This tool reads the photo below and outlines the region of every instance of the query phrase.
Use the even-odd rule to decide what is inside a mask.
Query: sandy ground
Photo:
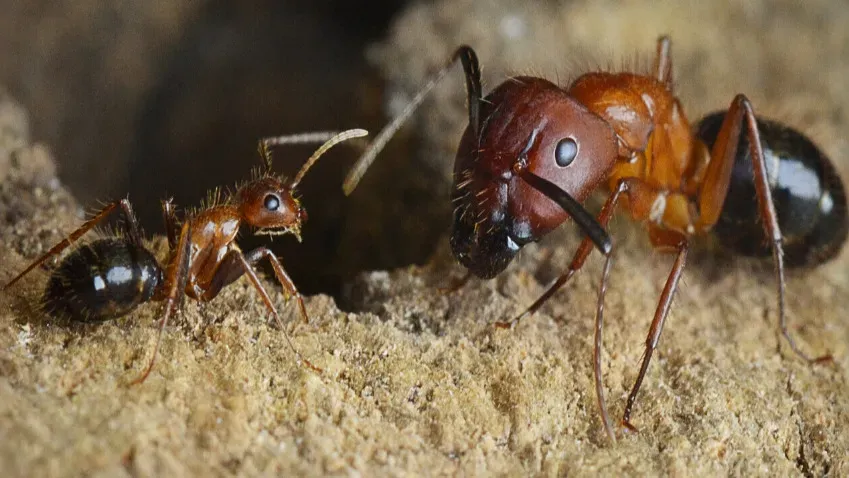
[[[632,419],[641,432],[611,445],[604,436],[597,413],[591,375],[592,321],[600,263],[597,257],[544,309],[509,332],[490,325],[522,311],[566,265],[578,241],[576,232],[567,226],[525,250],[506,272],[491,282],[474,281],[453,295],[435,291],[460,274],[442,241],[430,265],[366,274],[346,288],[344,312],[326,295],[307,298],[312,324],[297,324],[297,315],[278,290],[273,295],[301,352],[324,370],[321,374],[298,366],[249,285],[241,280],[205,306],[187,301],[176,325],[167,330],[157,367],[142,386],[128,387],[149,358],[159,308],[154,303],[121,320],[92,326],[57,324],[33,310],[47,274],[36,270],[0,300],[0,467],[8,476],[353,475],[703,475],[844,476],[849,474],[849,348],[849,252],[820,268],[790,275],[788,301],[793,330],[805,351],[834,353],[834,365],[811,367],[797,359],[783,343],[775,325],[775,295],[770,264],[732,257],[704,243],[694,252]],[[658,33],[671,33],[678,89],[691,118],[727,106],[735,92],[749,93],[758,110],[810,132],[849,178],[849,142],[840,134],[848,128],[849,16],[837,1],[712,4],[650,9],[645,2],[544,4],[539,11],[517,6],[525,2],[445,1],[412,8],[397,20],[393,35],[371,53],[389,79],[396,105],[462,41],[477,47],[489,88],[509,74],[533,72],[565,80],[590,66],[650,61]],[[0,282],[4,282],[82,221],[82,211],[57,180],[49,148],[30,143],[25,113],[4,95],[0,106]],[[604,379],[613,416],[620,416],[641,356],[644,337],[671,260],[651,251],[640,228],[620,217],[611,227],[619,246],[606,305]],[[424,105],[416,124],[417,152],[408,158],[447,173],[465,113],[459,74]]]

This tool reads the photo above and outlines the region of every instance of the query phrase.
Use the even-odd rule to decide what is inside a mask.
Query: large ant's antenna
[[[452,56],[451,60],[436,73],[419,91],[399,115],[388,124],[384,128],[375,138],[348,173],[343,184],[343,190],[346,195],[350,195],[356,187],[366,171],[389,141],[415,111],[432,89],[443,80],[458,60],[462,63],[466,80],[469,116],[469,124],[477,137],[480,127],[479,111],[482,92],[480,77],[480,69],[477,57],[473,49],[465,45],[458,48]]]
[[[290,185],[290,188],[295,188],[315,162],[332,147],[337,144],[352,138],[364,137],[364,136],[368,135],[368,131],[361,129],[350,129],[334,135],[323,144],[314,152],[294,178]]]

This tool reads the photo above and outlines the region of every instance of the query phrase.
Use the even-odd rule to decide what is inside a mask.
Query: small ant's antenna
[[[270,149],[271,146],[302,144],[310,144],[326,142],[339,134],[337,131],[318,131],[316,132],[299,133],[273,137],[263,138],[259,143],[259,152],[265,163],[266,170],[270,171],[272,167],[271,165],[272,161]]]
[[[369,167],[388,142],[414,112],[433,88],[443,80],[450,70],[458,60],[462,63],[466,80],[470,126],[477,136],[480,126],[479,109],[482,93],[480,78],[480,70],[477,56],[472,48],[464,45],[457,49],[449,62],[438,71],[419,91],[398,116],[394,119],[378,134],[347,175],[343,184],[344,193],[349,196],[356,187]]]
[[[352,138],[364,137],[364,136],[368,135],[368,131],[361,129],[351,129],[334,135],[325,141],[312,155],[306,162],[290,184],[290,188],[294,189],[304,177],[306,173],[318,159],[332,147],[337,144]]]

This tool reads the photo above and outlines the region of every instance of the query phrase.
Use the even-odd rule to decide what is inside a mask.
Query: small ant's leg
[[[137,385],[143,383],[152,371],[159,349],[163,332],[167,325],[171,315],[175,313],[179,303],[178,298],[182,298],[188,279],[188,275],[191,252],[191,232],[190,223],[186,222],[182,226],[178,242],[177,251],[168,266],[165,282],[161,291],[164,296],[163,315],[154,345],[153,352],[147,367],[139,377],[132,381],[129,385]]]
[[[169,198],[169,199],[161,201],[162,215],[169,247],[169,251],[173,251],[177,244],[178,236],[180,228],[178,226],[178,222],[173,202],[173,198]]]
[[[672,75],[672,62],[670,49],[671,47],[671,41],[669,37],[665,35],[659,38],[657,44],[657,55],[655,61],[655,68],[657,80],[664,84],[670,92],[672,89],[672,84],[673,80]]]
[[[277,259],[271,251],[265,248],[258,248],[246,256],[237,250],[229,252],[226,258],[227,268],[231,269],[234,265],[241,268],[241,273],[230,270],[224,269],[224,263],[218,269],[216,276],[220,273],[226,276],[225,281],[235,275],[245,273],[269,310],[283,333],[288,346],[299,360],[316,372],[321,373],[322,369],[314,365],[308,360],[304,358],[291,342],[287,331],[267,292],[258,277],[252,266],[262,259],[267,258],[271,264],[279,281],[298,301],[300,312],[306,321],[308,321],[303,300]]]
[[[593,250],[593,241],[587,236],[582,242],[577,250],[567,271],[558,277],[556,281],[525,311],[515,318],[508,322],[496,322],[495,326],[501,328],[512,328],[523,318],[534,313],[553,295],[564,285],[570,280],[573,275],[583,267],[586,259]],[[629,184],[629,180],[622,180],[606,201],[597,219],[598,224],[603,228],[607,225],[622,194],[628,190]]]
[[[346,195],[351,194],[369,167],[388,142],[414,112],[434,87],[440,83],[458,60],[462,63],[466,80],[469,115],[469,123],[477,135],[480,123],[479,110],[482,92],[479,63],[473,48],[464,45],[455,50],[450,61],[431,78],[419,91],[400,114],[384,127],[351,169],[345,179],[343,189]]]
[[[656,248],[676,251],[677,255],[658,303],[657,308],[646,339],[646,346],[638,376],[628,397],[622,420],[622,425],[633,432],[637,430],[630,422],[630,417],[635,400],[644,379],[652,355],[658,344],[666,318],[667,317],[685,265],[689,247],[686,236],[676,232],[650,227],[650,236],[653,244]]]
[[[59,242],[44,254],[33,262],[25,269],[6,284],[0,290],[6,290],[32,270],[53,256],[60,253],[72,244],[83,235],[102,221],[114,210],[118,207],[120,207],[125,217],[125,221],[126,233],[130,240],[136,244],[141,244],[141,238],[137,222],[130,203],[127,199],[121,199],[108,204],[89,220],[85,222],[65,239]]]
[[[267,258],[271,264],[276,276],[288,295],[296,298],[301,315],[305,322],[309,323],[307,312],[302,298],[291,279],[285,271],[279,261],[269,249],[261,247],[250,252],[246,255],[238,250],[232,250],[225,255],[210,282],[204,288],[203,294],[199,299],[204,302],[214,299],[223,288],[232,283],[248,272],[253,272],[252,266],[256,265],[261,260]],[[275,314],[279,325],[279,319],[276,315],[276,310],[272,310]],[[247,269],[243,263],[249,264]]]
[[[203,295],[198,299],[202,302],[212,300],[223,288],[247,274],[249,279],[262,298],[266,306],[271,312],[282,331],[290,348],[298,359],[303,362],[310,368],[320,373],[322,370],[303,357],[294,347],[282,322],[265,289],[262,285],[252,267],[267,254],[270,258],[275,256],[268,250],[261,248],[250,253],[248,258],[239,250],[232,250],[225,255],[215,272],[213,278],[205,288]],[[301,312],[306,319],[306,312],[301,299],[299,303]]]
[[[300,313],[305,323],[309,323],[309,319],[303,299],[293,282],[284,269],[276,256],[267,248],[261,247],[249,252],[246,256],[247,261],[253,265],[263,259],[267,259],[272,266],[276,277],[279,283],[283,286],[287,293],[297,301]]]
[[[699,197],[699,208],[701,215],[696,227],[701,230],[710,229],[718,220],[729,188],[730,178],[736,155],[743,121],[745,120],[753,168],[756,195],[765,234],[771,243],[778,291],[778,309],[780,330],[795,354],[811,363],[829,362],[833,358],[829,355],[812,358],[799,349],[789,331],[787,326],[785,306],[785,281],[782,237],[772,196],[770,192],[766,165],[755,114],[749,100],[742,94],[735,97],[724,119],[711,152],[711,160],[705,173],[704,185]]]

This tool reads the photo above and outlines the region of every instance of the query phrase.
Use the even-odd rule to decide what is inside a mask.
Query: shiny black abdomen
[[[770,187],[783,237],[786,262],[788,266],[812,266],[828,260],[835,256],[846,241],[849,230],[845,189],[830,160],[804,135],[777,122],[758,118],[759,131],[766,162]],[[727,247],[745,255],[768,255],[772,252],[765,236],[758,211],[748,139],[745,126],[742,130],[728,193],[721,215],[714,229],[720,241]],[[710,147],[714,142],[726,113],[722,111],[705,116],[696,127],[696,135]]]
[[[52,315],[79,321],[99,321],[113,319],[129,313],[140,304],[151,299],[162,279],[162,270],[153,255],[142,247],[124,239],[111,238],[98,240],[80,247],[67,256],[51,274],[43,299],[45,310]]]

